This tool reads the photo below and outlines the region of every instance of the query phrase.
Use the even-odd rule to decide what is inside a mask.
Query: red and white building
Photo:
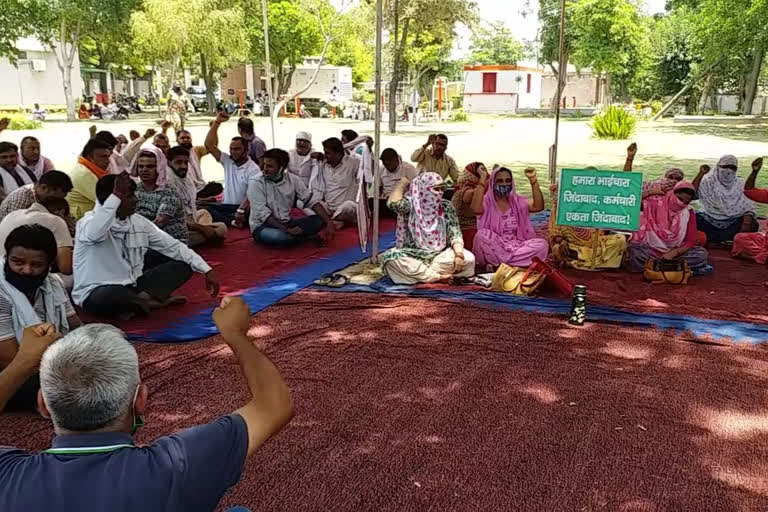
[[[538,109],[541,104],[541,97],[543,69],[536,64],[528,63],[521,63],[517,65],[464,66],[464,90],[463,109],[469,113],[516,113],[518,109],[527,108]]]

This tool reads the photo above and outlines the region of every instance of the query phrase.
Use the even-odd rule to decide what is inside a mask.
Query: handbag
[[[573,282],[560,271],[537,257],[534,257],[531,268],[540,273],[544,274],[547,278],[548,287],[554,290],[559,294],[569,297],[573,294],[574,286]]]
[[[528,296],[532,295],[545,281],[547,274],[541,272],[532,265],[527,269],[502,264],[493,275],[491,290],[511,293],[515,295]]]
[[[687,284],[692,274],[691,270],[686,260],[670,260],[650,259],[646,262],[643,276],[645,280],[655,284]]]

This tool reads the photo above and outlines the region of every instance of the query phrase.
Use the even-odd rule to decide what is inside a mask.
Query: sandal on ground
[[[335,274],[337,275],[332,276],[332,280],[328,283],[327,287],[337,288],[341,288],[349,283],[349,279],[345,276],[340,274]]]

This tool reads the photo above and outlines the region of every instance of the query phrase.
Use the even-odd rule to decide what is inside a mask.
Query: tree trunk
[[[56,58],[57,65],[62,75],[62,82],[67,110],[67,121],[75,121],[76,119],[74,100],[72,88],[72,70],[74,57],[77,46],[77,40],[76,31],[71,42],[67,38],[68,33],[66,23],[62,22],[59,28],[59,34],[57,40],[57,46],[54,50],[54,54]]]
[[[566,52],[564,63],[565,61],[565,72],[561,74],[560,69],[556,68],[554,64],[550,64],[550,67],[555,75],[556,81],[560,81],[559,90],[557,84],[556,85],[555,90],[553,94],[553,98],[550,107],[550,113],[554,114],[556,109],[557,104],[561,101],[563,92],[567,83],[568,55]]]
[[[752,65],[749,73],[746,78],[745,89],[745,96],[743,108],[743,115],[751,115],[752,113],[754,101],[757,93],[758,86],[758,82],[765,54],[765,50],[761,42],[757,42],[752,57]]]
[[[398,41],[399,15],[399,1],[395,0],[395,36],[393,39],[395,42],[395,49],[391,79],[389,85],[389,103],[388,124],[389,132],[393,134],[396,133],[397,119],[397,93],[398,87],[402,74],[401,65],[403,53],[407,42],[408,31],[410,19],[406,19]]]
[[[214,86],[214,79],[212,70],[209,67],[205,55],[201,52],[200,59],[201,73],[206,85],[206,89],[207,113],[212,114],[216,112],[216,103],[213,86]]]
[[[172,59],[170,78],[168,90],[169,92],[173,85],[176,80],[176,76],[180,60],[179,55],[174,55]]]
[[[606,73],[605,79],[603,83],[604,83],[604,96],[606,105],[611,105],[613,102],[613,97],[611,89],[612,85],[611,77],[610,73]]]
[[[74,101],[72,89],[72,66],[71,63],[69,65],[65,66],[63,74],[63,85],[66,105],[67,107],[67,121],[75,121],[76,119]]]

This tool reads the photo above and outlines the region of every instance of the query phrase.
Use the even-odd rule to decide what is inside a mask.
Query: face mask
[[[47,271],[38,276],[24,276],[13,271],[10,267],[7,261],[5,263],[4,269],[6,281],[28,297],[34,297],[35,293],[42,285],[46,278],[48,273]]]
[[[503,197],[508,196],[512,190],[512,185],[494,184],[494,192],[496,196]]]
[[[719,181],[724,185],[729,185],[733,183],[736,179],[737,171],[732,169],[720,168],[718,175]]]
[[[267,174],[264,175],[266,179],[274,183],[276,183],[280,182],[283,178],[284,171],[280,170],[279,172],[271,176],[265,175]]]

